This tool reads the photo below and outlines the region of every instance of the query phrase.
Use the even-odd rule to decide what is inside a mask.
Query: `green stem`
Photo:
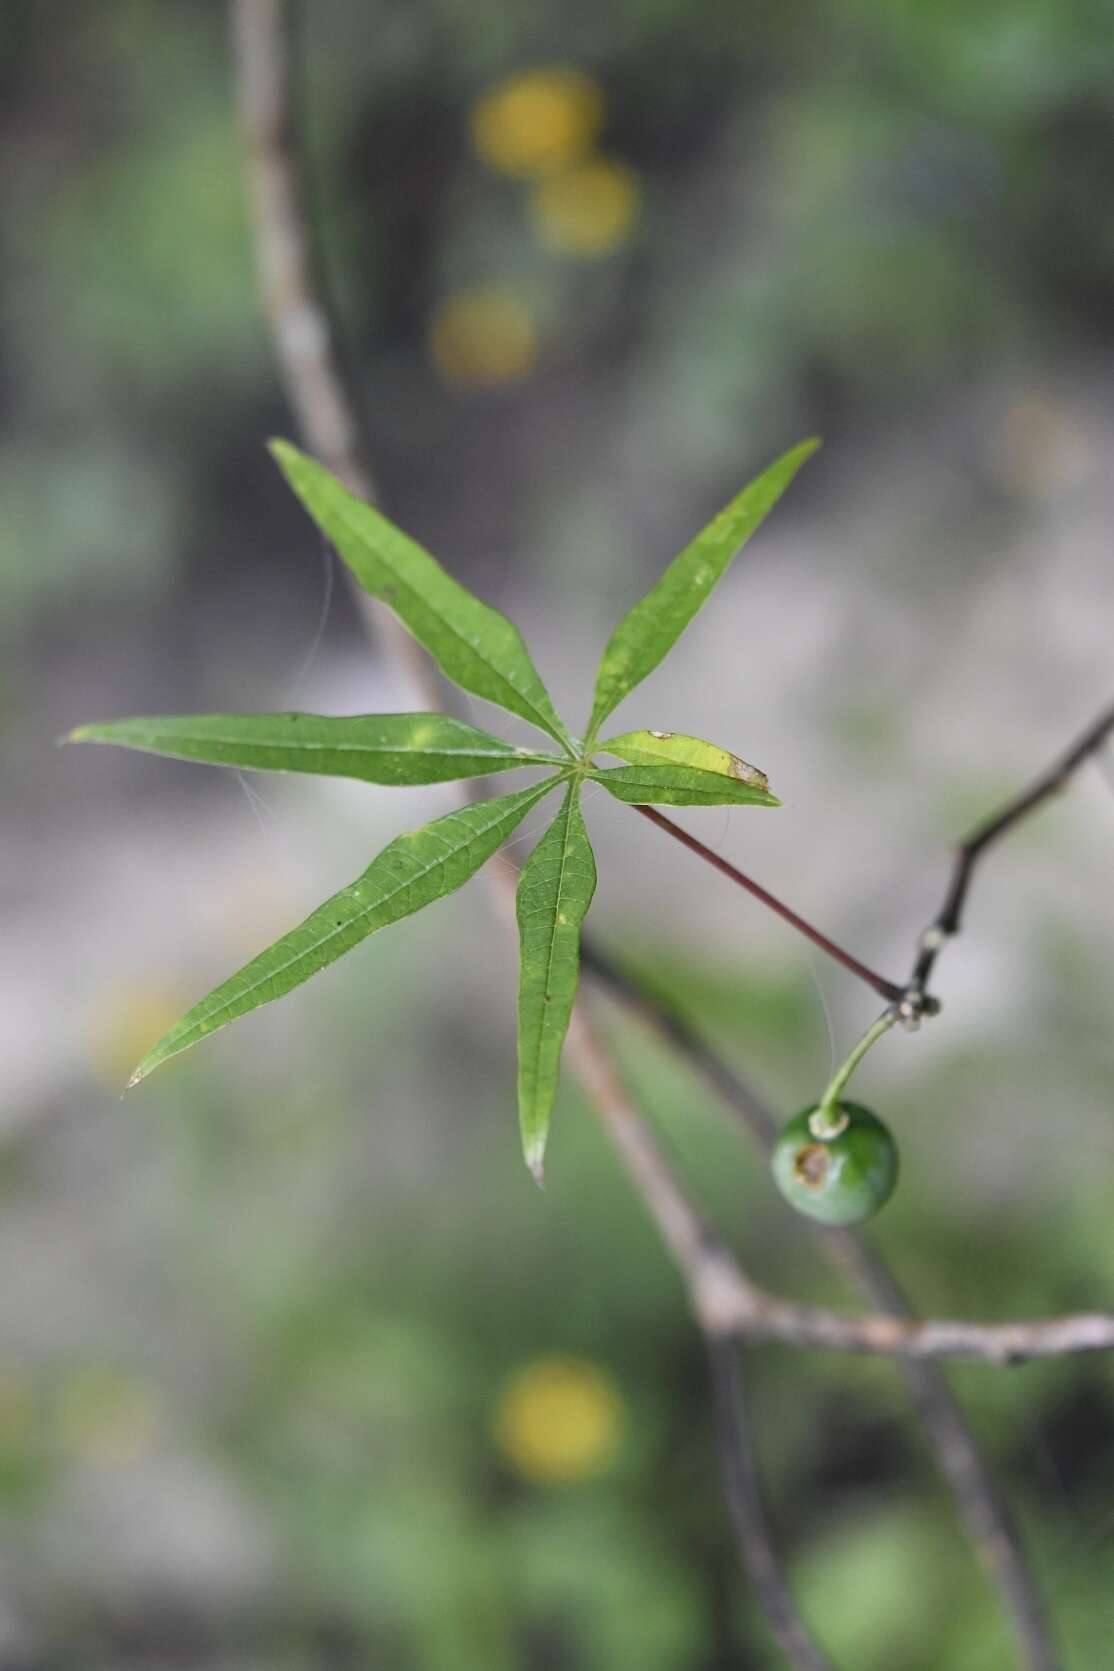
[[[814,1136],[830,1138],[836,1136],[848,1124],[846,1115],[832,1113],[859,1063],[876,1042],[894,1025],[898,1018],[897,1007],[890,1007],[879,1016],[859,1041],[831,1079],[816,1109],[810,1118],[809,1125]]]

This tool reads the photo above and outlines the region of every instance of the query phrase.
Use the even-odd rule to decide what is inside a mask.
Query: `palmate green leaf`
[[[776,503],[802,465],[819,446],[819,440],[807,440],[780,457],[736,496],[672,562],[656,585],[626,615],[608,641],[600,666],[588,732],[589,743],[596,737],[600,725],[626,695],[659,664],[708,597],[738,551]]]
[[[578,803],[579,787],[570,783],[562,809],[535,848],[520,877],[517,895],[517,916],[520,940],[520,977],[518,1011],[518,1089],[520,1124],[525,1158],[537,1181],[541,1181],[546,1138],[558,1080],[560,1056],[578,983],[580,928],[597,885],[593,854]]]
[[[303,923],[260,954],[188,1012],[143,1058],[128,1083],[135,1085],[163,1062],[247,1013],[286,994],[378,930],[409,915],[458,888],[485,862],[526,814],[559,780],[554,777],[515,794],[468,805],[393,840],[358,879],[318,907]]]
[[[636,731],[602,740],[596,747],[632,764],[647,765],[683,765],[739,781],[755,788],[768,791],[769,784],[765,773],[732,753],[704,740],[682,734],[657,731]]]
[[[777,807],[782,803],[768,791],[721,774],[684,766],[650,765],[632,765],[616,768],[594,769],[587,774],[590,779],[602,785],[616,798],[629,804],[689,806],[743,805]]]
[[[530,721],[566,746],[570,741],[516,625],[463,587],[427,552],[377,510],[352,495],[328,471],[285,440],[270,443],[273,455],[304,506],[367,591],[387,604],[436,661],[444,674],[459,686]]]
[[[178,758],[243,769],[299,772],[350,778],[385,785],[419,785],[497,773],[522,766],[563,763],[559,758],[514,746],[448,715],[421,713],[328,717],[296,713],[133,718],[117,722],[82,726],[69,734],[68,741],[108,743]]]

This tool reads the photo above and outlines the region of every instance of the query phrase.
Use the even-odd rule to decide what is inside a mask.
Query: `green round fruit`
[[[889,1129],[868,1109],[850,1101],[835,1103],[828,1131],[815,1106],[801,1111],[786,1124],[776,1143],[771,1162],[774,1179],[782,1195],[796,1210],[825,1224],[844,1226],[863,1222],[879,1210],[890,1197],[898,1176],[898,1151]]]

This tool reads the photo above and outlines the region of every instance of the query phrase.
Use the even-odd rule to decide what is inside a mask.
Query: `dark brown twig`
[[[951,1490],[973,1546],[986,1573],[997,1587],[1025,1662],[1034,1671],[1056,1671],[1058,1663],[1045,1613],[1012,1512],[984,1460],[971,1428],[940,1367],[928,1361],[907,1358],[901,1361],[901,1370],[941,1472]],[[862,1237],[846,1230],[828,1230],[821,1235],[827,1256],[839,1264],[874,1308],[896,1317],[912,1318],[914,1314],[892,1273]]]
[[[310,447],[355,492],[372,497],[356,402],[342,369],[330,316],[323,299],[306,213],[295,129],[288,5],[282,0],[232,0],[240,101],[248,142],[248,158],[264,296],[288,395]],[[679,1210],[669,1211],[673,1180],[651,1141],[640,1143],[641,1119],[629,1105],[609,1123],[636,1183],[657,1205],[654,1214],[667,1237],[676,1236],[678,1257],[694,1227],[700,1237],[699,1219],[682,1195]],[[441,707],[440,683],[428,662],[391,615],[378,609],[361,593],[362,610],[417,685],[429,707]],[[580,1003],[566,1046],[574,1069],[590,1096],[593,1077],[607,1060]],[[756,1554],[764,1570],[778,1563],[761,1524],[754,1529],[743,1551],[748,1561]],[[495,872],[500,906],[513,905],[512,871]],[[792,1598],[783,1587],[780,1615],[792,1614]],[[812,1671],[814,1661],[797,1659],[794,1671]]]
[[[231,0],[239,109],[245,140],[248,183],[254,217],[256,257],[263,300],[277,354],[284,389],[302,434],[316,456],[356,494],[370,501],[375,497],[357,399],[337,344],[338,334],[326,301],[317,249],[310,231],[298,151],[290,7],[286,0]],[[392,613],[358,588],[356,600],[366,625],[429,707],[437,707],[437,687],[424,654]]]
[[[938,1009],[938,1002],[927,994],[927,985],[944,944],[959,932],[973,871],[984,851],[1068,784],[1075,772],[1102,748],[1114,730],[1114,704],[1096,719],[1067,751],[1023,791],[960,842],[943,904],[932,924],[921,935],[912,973],[904,988],[873,971],[729,861],[652,806],[639,806],[634,809],[761,901],[851,973],[861,979],[888,1002],[900,1004],[904,1017],[913,1021]]]
[[[248,179],[254,213],[256,254],[263,299],[272,330],[286,393],[301,430],[322,462],[362,498],[373,498],[357,402],[338,349],[335,324],[325,304],[323,285],[303,189],[297,145],[293,54],[287,0],[233,0],[232,17],[238,81],[238,100],[246,144]]]
[[[745,1570],[753,1584],[775,1640],[789,1661],[801,1671],[833,1671],[832,1662],[819,1650],[800,1617],[776,1553],[776,1545],[769,1524],[750,1435],[739,1349],[729,1342],[714,1340],[707,1343],[723,1481],[728,1509]]]
[[[1063,755],[1012,800],[981,824],[959,844],[944,901],[936,918],[921,937],[918,953],[906,994],[924,994],[936,962],[948,939],[958,934],[974,868],[985,850],[1067,785],[1074,773],[1102,748],[1114,730],[1114,704],[1101,714]]]
[[[1027,1664],[1034,1671],[1054,1671],[1057,1664],[1037,1590],[1010,1510],[980,1452],[976,1440],[940,1368],[932,1362],[905,1358],[900,1366],[930,1444],[982,1564],[999,1591]],[[649,992],[645,984],[616,965],[594,946],[583,948],[584,968],[683,1056],[718,1095],[759,1149],[768,1154],[778,1134],[778,1120],[764,1097],[718,1053],[680,1013]],[[814,1228],[819,1248],[877,1310],[907,1320],[914,1315],[893,1274],[860,1233]]]
[[[1114,1349],[1114,1313],[1087,1313],[1009,1323],[972,1323],[949,1319],[919,1320],[879,1315],[852,1317],[828,1309],[795,1304],[767,1292],[745,1273],[732,1251],[717,1237],[672,1171],[651,1131],[630,1101],[603,1045],[578,1005],[569,1037],[575,1037],[577,1074],[609,1130],[623,1160],[686,1281],[695,1314],[708,1336],[746,1341],[763,1340],[866,1354],[923,1359],[956,1357],[1000,1365],[1059,1355]]]
[[[280,0],[234,0],[241,94],[249,142],[250,166],[267,303],[288,390],[311,448],[358,492],[369,492],[355,405],[343,376],[330,321],[321,301],[302,197],[293,128],[287,8]],[[1022,1325],[995,1331],[962,1324],[905,1324],[894,1332],[893,1319],[854,1320],[792,1306],[761,1293],[713,1237],[675,1179],[640,1116],[624,1098],[581,1007],[570,1035],[572,1063],[594,1099],[638,1188],[689,1283],[698,1317],[711,1340],[733,1332],[910,1356],[947,1350],[972,1351],[991,1360],[1044,1350],[1057,1328],[1058,1351],[1110,1344],[1100,1338],[1110,1319],[1062,1319],[1048,1325]],[[819,935],[740,873],[741,881],[892,1002],[900,991]],[[414,645],[400,631],[391,638],[392,649],[413,666]]]
[[[899,1002],[903,996],[903,988],[875,972],[834,942],[734,865],[653,807],[640,804],[635,810],[768,906],[818,947],[867,984],[888,1002]]]

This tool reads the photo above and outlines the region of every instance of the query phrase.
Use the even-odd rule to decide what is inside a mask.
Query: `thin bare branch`
[[[1114,703],[1092,723],[1060,758],[1033,780],[1030,785],[972,831],[957,847],[951,876],[940,911],[920,940],[917,956],[905,996],[923,995],[943,946],[959,932],[975,865],[986,850],[1063,788],[1083,764],[1098,753],[1114,731]]]
[[[744,1566],[775,1639],[795,1671],[832,1671],[832,1663],[817,1647],[797,1611],[777,1553],[766,1510],[752,1444],[738,1348],[728,1341],[710,1340],[708,1346],[722,1474],[729,1513]]]
[[[742,1339],[772,1341],[873,1355],[904,1356],[916,1359],[962,1358],[1006,1367],[1041,1358],[1114,1350],[1114,1314],[1107,1312],[1080,1313],[1009,1323],[971,1323],[947,1319],[908,1321],[878,1315],[852,1319],[821,1308],[804,1307],[764,1295],[759,1307],[752,1304],[749,1280],[735,1285],[735,1293],[726,1293],[725,1272],[716,1272],[719,1302],[717,1327]]]
[[[931,925],[921,934],[911,978],[903,987],[872,970],[737,867],[652,806],[637,806],[635,810],[753,895],[851,973],[860,978],[888,1002],[899,1004],[902,1018],[911,1022],[938,1011],[938,1001],[927,994],[927,985],[944,944],[959,932],[973,871],[984,851],[1066,786],[1077,770],[1099,752],[1114,731],[1114,704],[1097,718],[1062,756],[959,844],[943,903]]]
[[[354,392],[343,371],[331,318],[324,302],[307,218],[295,128],[289,9],[284,0],[232,0],[240,102],[248,143],[250,180],[256,220],[258,253],[265,299],[289,397],[309,446],[353,491],[370,498],[372,490]],[[660,1229],[682,1267],[696,1256],[705,1231],[636,1113],[620,1097],[612,1099],[611,1129],[638,1187],[655,1206]],[[371,600],[361,599],[365,619],[378,629],[431,708],[440,706],[440,680],[391,616],[367,607]],[[606,1057],[588,1042],[582,1004],[570,1030],[567,1048],[572,1065],[590,1096],[594,1077],[606,1071]],[[781,1629],[808,1639],[783,1583],[777,1605]],[[504,911],[513,906],[513,869],[493,872],[497,902]],[[755,1535],[743,1547],[744,1557],[762,1548],[763,1570],[777,1569],[773,1548]],[[800,1659],[800,1671],[826,1670],[822,1661]],[[753,1577],[761,1595],[761,1571]]]
[[[899,1364],[939,1467],[950,1488],[969,1537],[991,1581],[996,1585],[1029,1671],[1055,1671],[1057,1661],[1039,1597],[1010,1508],[1003,1497],[941,1369],[932,1362],[905,1357]],[[776,1140],[780,1122],[762,1094],[712,1047],[681,1013],[648,991],[643,983],[591,946],[583,949],[584,969],[687,1060],[690,1066],[712,1087],[758,1148],[768,1154]],[[890,1269],[860,1233],[844,1229],[823,1229],[800,1218],[801,1228],[813,1234],[822,1252],[879,1312],[909,1320],[914,1314]]]
[[[1028,1663],[1038,1671],[1053,1671],[1057,1663],[1037,1595],[1008,1512],[982,1462],[976,1444],[947,1385],[926,1360],[905,1355],[904,1371],[943,1472],[950,1482],[977,1550],[998,1581]],[[1056,762],[960,843],[941,911],[921,939],[913,973],[901,997],[901,1013],[910,1021],[939,1007],[925,992],[942,945],[959,930],[975,865],[986,849],[1064,788],[1081,765],[1098,755],[1114,729],[1114,705],[1103,712]],[[771,1113],[682,1020],[632,988],[616,970],[594,954],[595,971],[646,1014],[722,1092],[760,1142],[768,1146],[777,1128]],[[1054,1320],[990,1338],[981,1330],[981,1345],[995,1354],[995,1361],[1011,1360],[1020,1342],[1020,1355],[1070,1350],[1104,1349],[1111,1344],[1109,1317],[1102,1315]],[[839,1260],[876,1307],[909,1324],[912,1316],[892,1275],[860,1239],[844,1231],[828,1231],[823,1237],[830,1256]],[[795,916],[715,854],[705,855],[793,922]],[[848,957],[797,919],[795,924],[846,965]],[[920,1337],[917,1350],[944,1350],[944,1337]],[[700,846],[658,815],[654,818],[699,851]]]
[[[357,492],[371,496],[355,403],[342,368],[331,320],[323,304],[305,209],[294,133],[288,15],[284,0],[233,0],[240,82],[265,293],[288,390],[310,447]],[[571,1061],[597,1105],[638,1188],[689,1283],[698,1317],[712,1342],[737,1329],[758,1338],[797,1339],[860,1350],[895,1352],[908,1358],[953,1349],[1004,1360],[1042,1350],[1057,1329],[1058,1351],[1110,1343],[1098,1338],[1110,1319],[1063,1319],[1049,1325],[1021,1325],[986,1331],[966,1324],[918,1324],[881,1318],[857,1321],[793,1306],[761,1293],[703,1223],[636,1111],[627,1103],[603,1053],[587,1028],[581,1005],[570,1033]],[[835,947],[778,902],[767,901],[892,1002],[899,989]],[[431,671],[389,616],[390,648],[411,671],[419,664],[425,689],[437,692]],[[765,892],[745,878],[743,885],[766,898]]]
[[[583,996],[575,1006],[568,1034],[579,1081],[610,1134],[622,1160],[682,1275],[691,1286],[724,1260],[736,1270],[741,1289],[732,1278],[732,1293],[747,1291],[757,1304],[761,1292],[750,1284],[693,1203],[683,1185],[677,1180],[656,1138],[629,1098],[597,1031],[589,1019]]]
[[[941,1369],[930,1361],[904,1358],[900,1367],[939,1467],[947,1482],[980,1563],[998,1590],[1025,1664],[1032,1671],[1056,1671],[1059,1665],[1045,1613],[1011,1509],[997,1485],[964,1414]],[[873,1306],[891,1316],[911,1318],[915,1315],[896,1279],[863,1237],[847,1230],[830,1229],[819,1233],[827,1256],[841,1267]]]
[[[671,1169],[651,1131],[630,1100],[581,1003],[574,1014],[577,1074],[611,1135],[622,1158],[687,1283],[693,1309],[706,1335],[743,1341],[777,1341],[791,1345],[915,1359],[962,1358],[1005,1366],[1036,1358],[1114,1349],[1114,1313],[1088,1313],[1010,1323],[975,1323],[946,1319],[924,1320],[882,1315],[851,1317],[829,1309],[796,1304],[766,1292],[743,1271],[737,1259],[706,1222]]]
[[[358,402],[338,347],[338,335],[327,303],[307,209],[297,134],[289,0],[231,0],[239,108],[246,144],[247,175],[255,227],[255,245],[263,300],[275,345],[285,391],[308,447],[353,492],[368,500],[375,498]],[[388,609],[357,588],[357,603],[366,625],[393,659],[404,677],[430,708],[437,707],[438,684],[424,653]]]
[[[232,13],[240,111],[246,142],[249,187],[255,220],[257,261],[264,304],[271,325],[287,395],[304,436],[321,461],[361,497],[370,498],[373,491],[359,419],[359,407],[338,351],[336,329],[327,306],[304,193],[295,121],[294,69],[288,0],[233,0]]]
[[[673,1004],[650,990],[640,977],[630,973],[592,942],[582,944],[581,960],[584,971],[616,996],[626,1008],[638,1014],[652,1030],[676,1048],[718,1092],[728,1107],[736,1114],[754,1142],[766,1153],[772,1149],[781,1126],[769,1103],[711,1047]]]

